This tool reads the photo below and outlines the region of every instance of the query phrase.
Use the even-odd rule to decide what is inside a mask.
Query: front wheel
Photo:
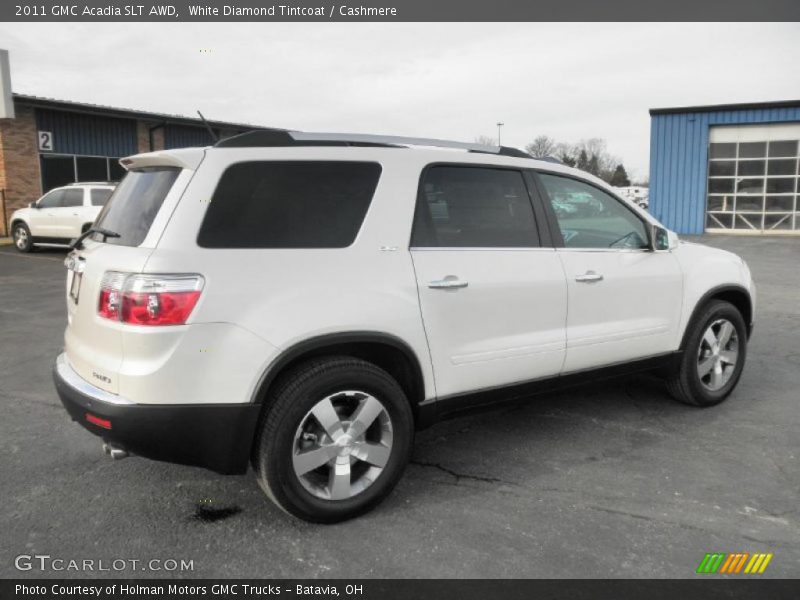
[[[270,398],[254,461],[259,483],[270,498],[287,512],[308,521],[331,523],[353,518],[373,508],[389,494],[401,476],[411,454],[414,429],[411,409],[403,390],[389,374],[371,363],[348,357],[333,357],[312,361],[294,370],[283,378]]]
[[[23,223],[16,223],[13,228],[13,238],[15,247],[18,251],[26,253],[31,251],[33,246],[32,239],[29,228]]]
[[[679,368],[667,378],[667,386],[670,393],[675,399],[686,404],[703,407],[712,406],[720,403],[728,397],[737,384],[745,363],[747,347],[747,329],[741,314],[737,308],[728,302],[717,300],[710,303],[690,322],[683,354]]]

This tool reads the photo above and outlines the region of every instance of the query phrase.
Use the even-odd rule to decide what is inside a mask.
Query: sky
[[[12,91],[52,98],[192,116],[199,110],[210,119],[312,131],[373,133],[474,141],[478,136],[497,137],[496,122],[503,122],[502,145],[523,147],[541,133],[568,143],[595,137],[604,138],[611,153],[620,157],[634,178],[647,177],[649,159],[649,108],[800,99],[800,24],[532,23],[429,23],[425,24],[341,23],[155,23],[18,24],[0,23],[0,47],[11,51]]]

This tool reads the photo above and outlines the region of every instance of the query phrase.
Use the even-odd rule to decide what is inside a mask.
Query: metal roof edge
[[[670,114],[698,113],[708,112],[733,111],[780,108],[795,107],[800,108],[800,100],[785,100],[781,101],[755,102],[750,103],[728,104],[678,107],[656,108],[649,109],[649,114],[652,116]]]

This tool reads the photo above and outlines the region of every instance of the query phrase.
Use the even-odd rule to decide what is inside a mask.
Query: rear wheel
[[[14,243],[17,250],[21,252],[30,252],[33,246],[30,231],[27,225],[23,223],[18,223],[14,225],[12,232]]]
[[[667,380],[667,386],[672,396],[680,402],[701,407],[716,405],[726,399],[738,383],[746,358],[747,330],[741,314],[735,306],[727,302],[717,300],[708,304],[689,325],[684,351],[680,366]]]
[[[394,488],[411,456],[414,429],[411,409],[402,389],[388,373],[368,362],[348,357],[333,357],[312,361],[292,371],[278,384],[265,417],[254,461],[259,483],[269,497],[287,512],[308,521],[332,523],[358,516],[375,507]]]

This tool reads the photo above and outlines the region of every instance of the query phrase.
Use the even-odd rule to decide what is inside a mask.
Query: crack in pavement
[[[697,531],[718,536],[722,536],[726,533],[709,528],[667,519],[662,519],[646,515],[596,506],[592,505],[583,505],[590,510],[591,510],[643,520],[650,522],[676,526],[680,528],[692,531]],[[759,539],[740,532],[738,535],[744,539],[766,545],[794,548],[792,547],[796,547],[789,542],[784,541]]]
[[[488,483],[505,483],[511,485],[517,485],[510,482],[506,482],[498,478],[488,477],[457,472],[438,463],[423,461],[413,460],[409,463],[417,466],[436,469],[441,471],[455,478],[457,482],[463,479]]]

